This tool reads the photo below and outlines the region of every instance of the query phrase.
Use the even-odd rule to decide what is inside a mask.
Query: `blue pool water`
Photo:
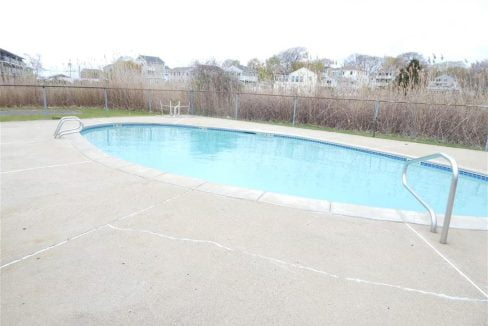
[[[404,162],[402,158],[378,154],[325,143],[275,135],[266,135],[233,131],[206,129],[192,127],[142,124],[127,124],[94,127],[83,130],[82,135],[106,153],[121,159],[174,174],[204,179],[213,182],[329,201],[424,212],[425,210],[401,184],[402,167]],[[444,213],[450,182],[451,172],[429,166],[414,165],[409,168],[409,184],[439,213]],[[460,174],[453,214],[483,217],[488,217],[488,181],[484,178]]]

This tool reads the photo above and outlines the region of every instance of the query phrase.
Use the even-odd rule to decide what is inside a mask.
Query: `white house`
[[[54,74],[56,75],[52,75],[47,78],[47,81],[59,83],[72,83],[73,81],[74,80],[70,77],[66,75],[62,74]]]
[[[100,69],[95,69],[85,68],[81,70],[80,75],[80,79],[90,81],[98,81],[104,79],[104,72]]]
[[[396,75],[394,71],[380,69],[375,73],[371,79],[371,86],[374,87],[382,88],[387,87],[393,83],[395,79]]]
[[[165,63],[161,58],[155,56],[139,55],[136,60],[136,63],[140,65],[142,74],[144,78],[148,80],[152,83],[156,83],[167,80],[168,76],[166,68]]]
[[[0,48],[0,79],[7,80],[7,78],[16,77],[20,76],[26,73],[27,69],[26,65],[23,58],[10,52]]]
[[[275,81],[274,86],[278,88],[290,89],[294,89],[302,91],[313,91],[320,81],[317,74],[310,70],[306,68],[301,68],[287,75],[275,75],[274,80]]]
[[[350,68],[344,67],[342,68],[328,68],[324,71],[324,75],[331,80],[335,80],[337,87],[352,88],[357,88],[362,87],[368,85],[369,81],[367,72],[356,68]]]
[[[248,67],[241,65],[232,65],[223,69],[225,70],[225,71],[243,83],[256,83],[258,80],[257,73]]]
[[[445,74],[435,78],[435,79],[429,82],[428,89],[432,91],[456,91],[460,89],[459,85],[457,81],[454,77]]]
[[[171,82],[185,82],[191,79],[193,75],[193,73],[194,67],[176,67],[174,68],[169,70],[168,75],[168,80]]]
[[[322,87],[331,88],[336,88],[338,84],[337,79],[331,77],[326,74],[321,74],[320,80],[320,84]]]

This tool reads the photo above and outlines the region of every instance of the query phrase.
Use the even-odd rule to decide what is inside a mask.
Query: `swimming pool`
[[[148,124],[113,124],[85,128],[81,133],[90,142],[110,155],[138,164],[174,174],[203,179],[218,183],[334,202],[424,212],[425,210],[400,183],[405,158],[351,147],[288,136],[187,126]],[[433,164],[412,165],[409,169],[409,184],[439,213],[444,213],[449,188],[451,173],[444,168]],[[454,215],[483,217],[488,217],[488,177],[461,170],[454,207]]]

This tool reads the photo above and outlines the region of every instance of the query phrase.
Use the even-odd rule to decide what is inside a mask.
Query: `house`
[[[168,73],[168,80],[172,82],[185,82],[191,79],[193,75],[194,67],[175,67],[177,68],[170,69]]]
[[[70,77],[66,75],[62,74],[57,74],[55,75],[49,76],[47,79],[47,81],[59,83],[72,83],[73,81],[74,80]]]
[[[320,84],[322,87],[331,88],[336,88],[338,84],[337,81],[337,79],[331,77],[325,74],[321,74],[320,80]]]
[[[104,78],[104,73],[102,70],[98,69],[92,69],[84,68],[86,69],[82,69],[80,73],[80,77],[81,79],[92,80],[100,80]]]
[[[25,62],[24,64],[23,58],[10,52],[0,48],[0,79],[5,80],[12,78],[15,78],[24,74],[27,72],[27,68]]]
[[[364,71],[353,67],[347,68],[348,67],[345,67],[341,68],[330,68],[326,69],[326,73],[330,76],[339,79],[345,79],[354,81],[359,82],[363,82],[367,80],[367,73]]]
[[[155,56],[140,55],[136,58],[135,62],[141,66],[141,70],[143,77],[151,82],[156,82],[165,81],[168,79],[167,68],[164,61],[160,58]]]
[[[379,69],[374,75],[371,80],[371,86],[374,87],[383,88],[387,87],[393,83],[395,79],[396,75],[394,71],[389,70]]]
[[[312,91],[317,85],[319,83],[318,76],[315,72],[303,67],[287,75],[275,75],[274,80],[275,82],[274,87],[289,89],[289,88],[304,91]]]
[[[457,91],[460,89],[459,85],[457,81],[454,77],[444,74],[435,78],[434,80],[430,81],[428,86],[427,88],[432,91]]]
[[[232,65],[223,69],[225,70],[225,71],[243,83],[256,83],[258,80],[256,72],[251,69],[248,67],[241,65]]]
[[[315,86],[318,80],[317,78],[317,74],[310,70],[306,68],[301,68],[293,72],[288,75],[288,81],[292,83],[299,83],[303,85],[304,86]]]
[[[368,74],[364,71],[360,69],[353,67],[344,67],[340,68],[326,68],[323,74],[332,80],[335,80],[337,87],[346,88],[359,88],[368,85],[369,81]]]

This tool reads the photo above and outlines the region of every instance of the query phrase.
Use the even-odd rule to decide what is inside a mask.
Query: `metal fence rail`
[[[312,96],[265,93],[243,92],[234,93],[241,95],[264,96],[275,97],[309,99],[347,101],[375,102],[384,103],[399,104],[422,105],[431,105],[449,107],[460,107],[473,108],[488,109],[488,105],[468,104],[446,103],[425,102],[405,101],[396,101],[380,99],[365,99],[359,98],[337,97]],[[219,91],[196,90],[190,89],[173,89],[151,88],[116,87],[108,86],[97,86],[75,85],[58,85],[42,84],[38,85],[32,84],[0,84],[0,87],[12,87],[43,88],[43,89],[50,88],[81,89],[106,90],[144,91],[159,92],[182,92],[227,94],[229,92]]]

